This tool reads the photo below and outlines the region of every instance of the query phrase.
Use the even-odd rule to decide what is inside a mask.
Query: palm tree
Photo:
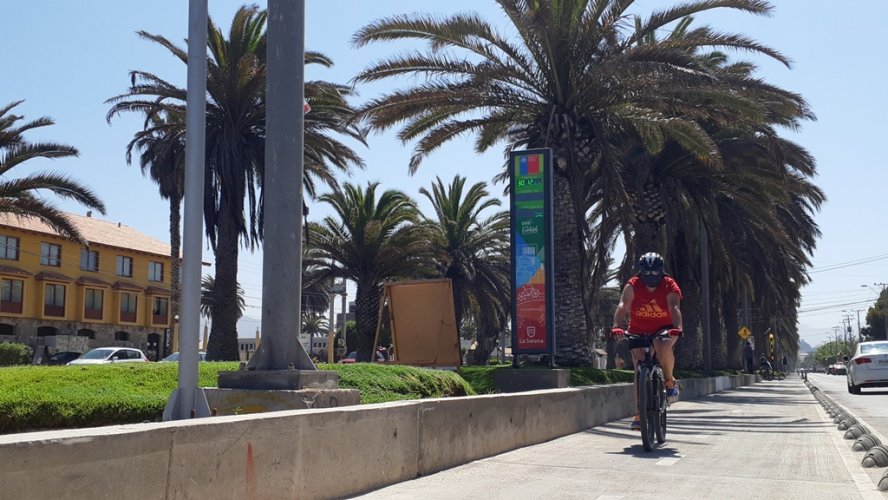
[[[328,277],[348,279],[356,283],[356,319],[358,339],[356,350],[360,359],[369,361],[379,313],[379,306],[385,281],[397,278],[418,276],[427,264],[426,228],[419,224],[420,215],[414,201],[404,193],[396,190],[387,190],[377,195],[378,183],[370,182],[364,190],[353,184],[346,184],[342,190],[320,196],[319,200],[330,205],[335,214],[324,218],[323,224],[310,223],[310,232],[312,240],[318,251],[318,258],[328,263]]]
[[[132,164],[133,151],[138,151],[140,167],[143,175],[150,177],[157,185],[161,198],[169,201],[169,225],[171,253],[171,292],[170,309],[173,316],[178,315],[181,295],[181,231],[181,205],[184,194],[185,155],[185,141],[184,116],[177,114],[169,114],[168,116],[154,115],[147,116],[143,131],[137,132],[126,148],[126,163]]]
[[[654,149],[668,139],[704,160],[716,157],[716,147],[684,103],[694,88],[713,88],[713,80],[691,51],[697,47],[723,46],[765,54],[785,62],[778,53],[742,36],[700,29],[691,37],[663,41],[651,40],[653,34],[692,14],[723,7],[758,14],[770,13],[769,3],[759,0],[690,1],[635,20],[633,31],[628,12],[633,0],[564,0],[556,2],[524,2],[516,0],[496,0],[519,37],[515,44],[475,14],[458,14],[442,20],[425,15],[401,16],[377,21],[361,29],[352,39],[357,47],[378,41],[428,41],[430,50],[381,60],[360,73],[356,79],[363,82],[408,76],[423,83],[373,99],[360,110],[372,128],[384,129],[403,124],[398,137],[403,141],[418,140],[409,170],[414,172],[425,157],[456,136],[476,132],[475,149],[480,152],[505,141],[508,149],[552,146],[554,157],[555,254],[559,257],[554,283],[560,295],[555,307],[558,336],[556,359],[560,365],[588,364],[592,356],[585,288],[589,275],[585,244],[588,233],[586,213],[594,203],[588,198],[594,183],[603,178],[603,189],[617,188],[621,150],[628,136]]]
[[[105,215],[105,205],[90,189],[67,176],[54,172],[38,173],[16,178],[9,178],[10,172],[13,168],[33,158],[48,158],[52,159],[78,156],[78,151],[72,146],[50,142],[31,143],[24,138],[25,132],[54,124],[50,118],[44,117],[18,124],[24,117],[10,112],[24,101],[17,101],[0,108],[0,213],[5,213],[20,217],[35,217],[50,226],[60,235],[83,242],[83,237],[62,211],[40,195],[41,190],[51,191],[60,197],[74,200]]]
[[[465,178],[457,175],[446,188],[439,177],[432,186],[432,191],[421,188],[420,193],[430,200],[435,213],[435,218],[423,217],[429,231],[430,247],[438,276],[451,279],[458,332],[465,314],[472,315],[474,324],[478,327],[478,345],[476,362],[485,362],[490,350],[485,348],[489,342],[504,326],[509,313],[510,266],[508,222],[508,213],[502,211],[482,220],[482,212],[500,205],[500,200],[490,197],[484,183],[477,183],[465,191]]]
[[[208,42],[209,51],[207,84],[206,175],[204,198],[204,216],[207,235],[216,257],[216,282],[214,303],[219,304],[213,319],[211,339],[206,358],[213,360],[238,360],[236,304],[237,260],[241,242],[253,250],[260,242],[263,228],[261,191],[264,175],[266,41],[265,24],[267,13],[255,6],[243,6],[236,12],[227,35],[210,20]],[[364,165],[355,152],[333,136],[338,134],[364,141],[364,132],[351,121],[353,113],[345,99],[354,92],[346,86],[320,81],[306,82],[305,94],[313,109],[305,118],[305,174],[303,181],[307,195],[314,196],[316,180],[337,189],[332,170],[347,171]],[[149,72],[133,71],[128,92],[108,100],[112,104],[108,118],[124,112],[137,112],[147,116],[184,116],[186,90],[170,83]],[[164,37],[141,31],[139,36],[162,46],[183,62],[187,64],[187,52]],[[304,59],[307,64],[332,65],[331,61],[320,53],[307,52]],[[164,130],[165,135],[174,142],[185,124],[178,121],[179,130]]]
[[[212,320],[217,310],[215,303],[215,280],[212,276],[206,275],[201,279],[201,290],[200,311],[201,315],[208,319]],[[237,288],[237,303],[236,316],[238,320],[244,315],[246,305],[243,288],[238,283]]]
[[[316,314],[307,316],[302,318],[301,332],[304,334],[309,335],[310,341],[309,345],[311,350],[313,347],[313,340],[315,336],[324,334],[328,332],[328,322],[322,315]],[[310,352],[309,354],[314,354]]]

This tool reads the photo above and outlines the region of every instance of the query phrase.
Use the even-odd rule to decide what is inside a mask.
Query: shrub
[[[30,364],[32,357],[32,351],[27,345],[18,343],[0,343],[0,366],[9,366]]]

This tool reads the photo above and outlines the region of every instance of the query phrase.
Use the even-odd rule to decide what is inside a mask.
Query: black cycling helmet
[[[640,257],[637,265],[638,269],[638,273],[645,285],[652,288],[658,286],[664,275],[664,263],[663,259],[659,254],[652,252],[648,252]]]

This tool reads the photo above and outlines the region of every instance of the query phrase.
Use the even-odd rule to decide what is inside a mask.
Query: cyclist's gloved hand
[[[618,340],[622,339],[625,334],[625,331],[621,328],[612,328],[611,333],[613,338],[617,339]]]
[[[673,328],[674,329],[669,329],[667,333],[672,337],[680,337],[683,333],[681,329],[677,329]]]

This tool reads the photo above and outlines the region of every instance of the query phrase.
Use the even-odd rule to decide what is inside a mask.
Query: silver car
[[[847,384],[849,393],[860,394],[862,387],[888,387],[888,341],[872,341],[859,343],[852,358],[847,363]]]
[[[105,364],[124,362],[147,362],[149,361],[143,352],[137,349],[108,347],[109,348],[100,348],[94,349],[85,353],[78,358],[68,363],[70,365]]]

